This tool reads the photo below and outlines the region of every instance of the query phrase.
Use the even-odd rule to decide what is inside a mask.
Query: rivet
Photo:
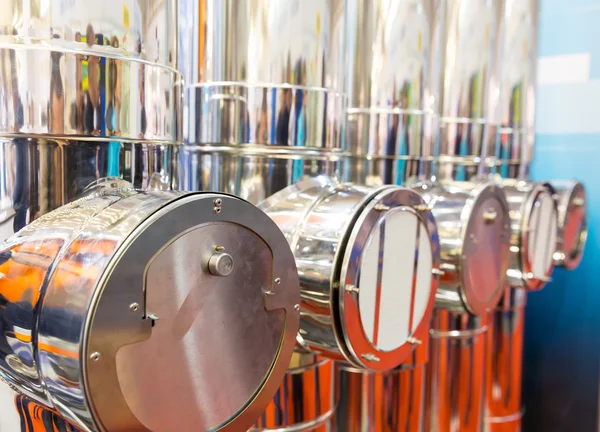
[[[137,312],[139,309],[139,305],[136,303],[132,303],[129,308],[130,311],[133,312]]]
[[[274,282],[278,285],[281,284],[281,280],[280,278],[276,278]]]
[[[295,310],[298,311],[300,310],[300,306],[299,304],[295,304],[294,307]]]
[[[90,359],[93,361],[99,361],[100,357],[100,353],[96,352],[95,352],[90,355]]]

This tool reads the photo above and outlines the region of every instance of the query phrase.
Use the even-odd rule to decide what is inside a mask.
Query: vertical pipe
[[[515,209],[520,215],[513,233],[513,248],[523,249],[524,238],[532,238],[534,234],[523,230],[533,230],[535,222],[530,220],[526,210],[537,188],[528,182],[519,185],[518,181],[528,181],[529,167],[533,158],[535,98],[535,76],[537,60],[538,0],[505,0],[503,46],[500,77],[495,88],[492,84],[490,91],[499,93],[499,163],[497,175],[505,179],[514,179],[504,183],[515,204]],[[489,314],[490,329],[487,365],[486,416],[485,432],[520,432],[523,409],[521,405],[524,322],[528,282],[524,286],[520,278],[509,277],[503,299],[495,310]],[[518,255],[511,268],[522,268],[522,255]],[[545,253],[545,249],[534,250],[535,245],[530,245],[533,253]],[[554,222],[547,229],[556,229]],[[539,197],[547,192],[541,191]],[[555,238],[548,233],[548,238]],[[538,285],[543,286],[544,281]]]

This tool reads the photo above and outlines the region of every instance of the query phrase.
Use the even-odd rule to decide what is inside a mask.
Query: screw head
[[[100,353],[96,352],[95,352],[90,355],[90,359],[93,361],[99,361],[100,357]]]
[[[214,201],[214,205],[217,206],[221,206],[222,204],[222,199],[220,198],[216,198]]]
[[[300,306],[299,304],[295,304],[294,308],[297,312],[298,311],[300,310]]]
[[[275,280],[275,284],[277,284],[277,285],[281,284],[281,280],[280,278],[276,278]]]
[[[139,309],[139,305],[136,303],[132,303],[129,308],[130,311],[133,312],[137,312]]]

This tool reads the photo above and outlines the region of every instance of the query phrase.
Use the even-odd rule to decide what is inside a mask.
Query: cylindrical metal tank
[[[285,372],[293,351],[299,316],[298,278],[292,254],[281,232],[268,217],[246,201],[221,194],[179,194],[171,192],[146,192],[109,188],[72,202],[34,221],[2,246],[1,291],[8,295],[2,308],[3,324],[1,376],[12,388],[53,409],[85,431],[167,431],[200,427],[205,430],[239,430],[251,424],[269,402]],[[253,360],[250,369],[244,362],[250,356]]]
[[[256,203],[305,177],[320,175],[336,176],[342,151],[341,142],[344,100],[341,94],[336,74],[341,68],[335,64],[344,59],[335,57],[331,47],[341,36],[343,20],[338,17],[343,14],[345,0],[308,0],[280,1],[258,0],[180,0],[179,36],[181,49],[178,65],[185,78],[183,121],[184,144],[179,155],[180,168],[179,187],[185,190],[218,190],[234,194]]]
[[[15,390],[62,417],[82,430],[167,430],[180,429],[241,430],[253,424],[277,390],[292,356],[299,322],[299,289],[297,269],[287,242],[272,220],[246,201],[219,193],[187,195],[166,190],[173,186],[176,148],[181,141],[181,74],[177,71],[176,2],[165,0],[138,2],[106,1],[100,6],[83,1],[55,2],[3,1],[0,30],[0,240],[21,229],[1,247],[0,326],[0,376]],[[0,428],[8,427],[3,406]]]

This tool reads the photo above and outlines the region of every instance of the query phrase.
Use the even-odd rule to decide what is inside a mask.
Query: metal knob
[[[234,261],[231,255],[227,253],[223,252],[215,252],[210,258],[208,264],[208,268],[210,273],[215,276],[219,276],[223,277],[227,276],[231,274],[234,268]]]

